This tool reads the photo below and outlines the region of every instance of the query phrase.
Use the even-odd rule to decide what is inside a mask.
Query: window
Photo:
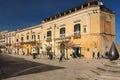
[[[47,31],[47,37],[51,36],[51,31]]]
[[[60,31],[60,37],[66,36],[65,35],[65,28],[61,28]]]
[[[35,40],[36,39],[36,35],[34,35],[36,34],[32,35],[32,39]]]
[[[29,35],[27,35],[27,40],[29,40]]]
[[[74,35],[80,35],[80,26],[81,28],[80,24],[75,24],[74,27]]]
[[[83,28],[83,32],[86,33],[87,31],[86,32],[86,28],[87,27]]]
[[[47,31],[47,40],[51,39],[51,34],[52,32],[51,31]]]
[[[38,34],[38,39],[40,39],[40,34]]]
[[[9,44],[11,44],[11,38],[9,38]]]
[[[21,37],[21,41],[22,43],[24,39],[22,38],[24,37]]]

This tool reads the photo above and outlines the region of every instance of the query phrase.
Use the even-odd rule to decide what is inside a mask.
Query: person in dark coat
[[[62,62],[62,58],[63,56],[61,54],[59,61],[60,62]]]
[[[59,60],[59,62],[62,62],[63,54],[62,50],[61,49],[61,54]]]
[[[100,53],[98,51],[97,55],[97,59],[100,59]]]
[[[95,57],[95,52],[93,52],[93,60]]]

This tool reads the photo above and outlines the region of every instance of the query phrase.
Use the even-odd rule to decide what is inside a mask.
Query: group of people
[[[97,55],[97,59],[100,59],[100,53],[98,51]],[[93,52],[93,54],[92,58],[95,59],[96,57],[95,56],[95,52]]]

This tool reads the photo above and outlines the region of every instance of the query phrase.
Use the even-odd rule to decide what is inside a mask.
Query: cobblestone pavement
[[[11,56],[22,58],[26,59],[27,60],[39,63],[50,65],[54,66],[65,67],[62,69],[54,70],[43,72],[31,74],[26,75],[22,76],[13,77],[5,79],[3,80],[90,80],[87,78],[86,77],[84,73],[84,71],[87,71],[88,69],[95,68],[97,66],[102,66],[103,64],[104,63],[109,61],[105,59],[95,60],[97,59],[84,59],[86,58],[78,59],[80,58],[74,59],[72,58],[68,60],[63,60],[63,62],[59,62],[59,60],[57,59],[49,60],[46,58],[42,58],[32,59],[32,56],[28,56],[18,55],[11,54]],[[41,66],[41,68],[43,68],[46,66]]]

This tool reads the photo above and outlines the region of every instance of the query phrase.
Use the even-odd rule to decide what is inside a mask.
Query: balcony
[[[74,39],[81,38],[81,36],[80,31],[76,31],[74,32],[73,33],[73,37]]]
[[[79,37],[80,39],[81,36],[80,31],[76,31],[72,33],[66,33],[58,35],[55,36],[55,39],[64,39],[74,37]]]
[[[73,35],[70,33],[62,33],[64,34],[57,35],[56,34],[55,39],[64,39],[69,38]]]
[[[46,39],[46,41],[49,41],[47,42],[52,41],[51,36],[47,36]]]
[[[61,34],[60,33],[60,37],[65,37],[65,33]]]
[[[25,41],[32,42],[36,41],[36,39],[33,39],[31,40],[27,40]]]
[[[19,43],[24,44],[36,43],[36,40],[34,39],[30,40],[22,41]]]
[[[77,31],[73,32],[73,35],[76,36],[80,36],[80,31]]]

